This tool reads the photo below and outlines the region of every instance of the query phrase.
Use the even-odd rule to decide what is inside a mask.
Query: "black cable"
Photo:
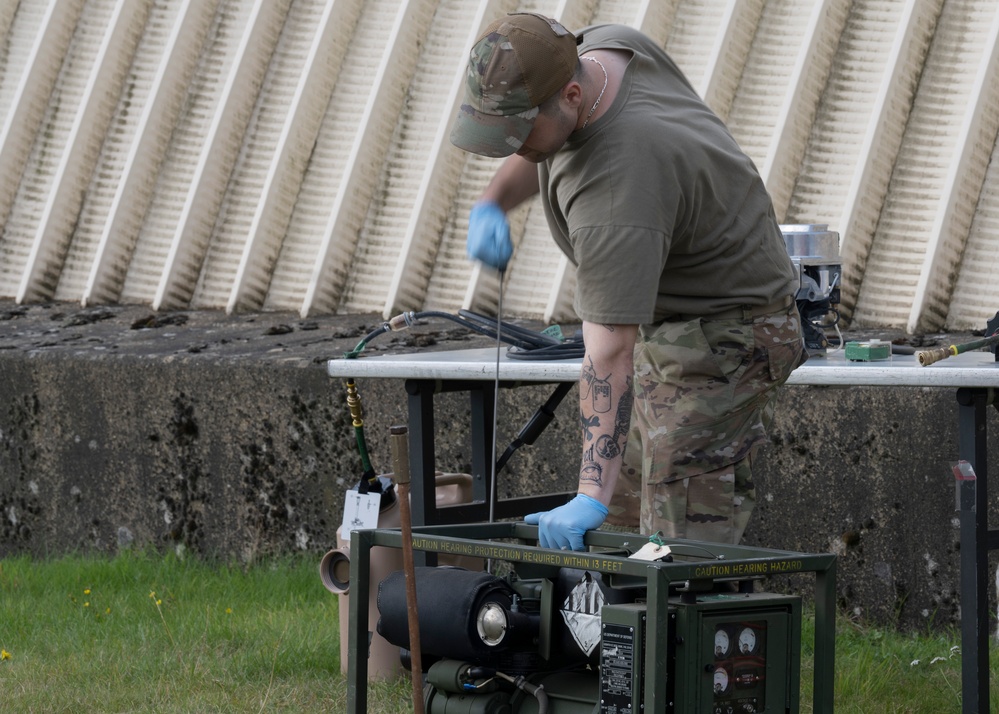
[[[501,321],[502,335],[511,335],[510,343],[521,347],[516,342],[520,342],[526,347],[536,348],[547,345],[557,345],[561,342],[556,338],[543,332],[539,332]],[[458,316],[462,324],[468,326],[477,325],[476,329],[495,337],[495,320],[491,318],[466,310],[460,310]]]
[[[539,407],[496,463],[495,471],[499,473],[517,449],[524,445],[533,445],[538,437],[555,418],[555,412],[558,406],[575,384],[574,382],[563,382],[558,385],[553,393],[543,405]]]
[[[582,340],[574,340],[553,345],[531,349],[521,350],[510,348],[507,352],[507,358],[520,360],[553,360],[582,358],[585,353],[585,347]]]
[[[581,337],[562,341],[551,335],[501,321],[499,340],[511,346],[507,354],[512,359],[544,359],[548,360],[581,358],[583,354],[583,345]],[[461,310],[457,315],[441,311],[408,312],[400,314],[368,333],[354,349],[343,356],[348,359],[356,358],[369,342],[385,332],[404,329],[412,326],[418,319],[435,318],[449,320],[477,333],[495,339],[497,338],[496,320],[467,310]]]

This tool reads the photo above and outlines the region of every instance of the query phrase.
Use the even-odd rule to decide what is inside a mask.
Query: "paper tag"
[[[628,558],[651,561],[656,561],[666,559],[671,553],[671,548],[667,545],[659,545],[650,541],[642,546],[639,550],[633,554]]]
[[[351,531],[359,529],[369,529],[377,527],[381,500],[381,493],[369,493],[363,494],[355,490],[347,490],[345,498],[343,519],[340,533],[343,540],[349,540]]]

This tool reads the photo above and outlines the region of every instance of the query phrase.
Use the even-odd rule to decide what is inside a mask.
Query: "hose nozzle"
[[[957,354],[953,345],[949,347],[920,351],[916,353],[917,360],[921,366],[927,366]]]
[[[391,331],[400,331],[412,327],[415,323],[415,312],[410,311],[399,314],[393,317],[386,323]]]
[[[359,428],[363,426],[361,401],[355,383],[352,378],[348,378],[346,385],[347,402],[352,420],[352,426]]]
[[[982,339],[960,344],[951,345],[946,347],[918,352],[916,354],[918,361],[921,366],[926,366],[933,363],[947,358],[953,356],[985,347],[991,347],[999,342],[999,334],[992,334]]]

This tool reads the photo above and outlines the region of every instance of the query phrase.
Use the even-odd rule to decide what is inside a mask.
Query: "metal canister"
[[[780,226],[788,253],[792,257],[802,258],[805,264],[816,264],[826,262],[839,262],[839,233],[828,230],[828,224],[793,224]]]

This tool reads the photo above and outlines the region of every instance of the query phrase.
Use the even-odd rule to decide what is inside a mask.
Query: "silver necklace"
[[[602,70],[604,77],[604,84],[596,100],[592,106],[581,128],[584,129],[597,108],[601,100],[608,85],[608,74],[606,69],[600,61],[594,57],[585,56],[580,58],[582,59],[596,63]]]

